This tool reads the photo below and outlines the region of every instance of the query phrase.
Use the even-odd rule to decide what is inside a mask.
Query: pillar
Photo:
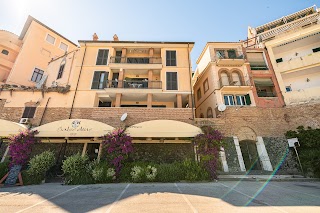
[[[263,170],[268,171],[273,171],[273,170],[268,154],[266,149],[265,146],[263,139],[261,136],[257,136],[257,141],[256,143],[257,149],[261,163],[262,163]]]
[[[101,154],[102,152],[103,144],[101,141],[99,148],[98,156],[97,159],[99,163],[100,161]]]
[[[182,108],[182,94],[177,94],[177,108]]]
[[[154,50],[155,49],[151,48],[149,50],[149,63],[152,64],[153,64],[153,60]]]
[[[121,98],[122,94],[121,93],[117,93],[116,96],[115,107],[120,107],[121,105]]]
[[[236,150],[239,163],[240,167],[241,172],[242,171],[246,171],[246,170],[242,154],[241,149],[240,147],[238,138],[235,136],[233,136],[234,143]]]
[[[152,108],[152,96],[154,96],[150,93],[148,94],[147,95],[147,106],[148,108]]]
[[[121,62],[122,63],[126,63],[126,61],[127,49],[126,48],[122,48]]]
[[[1,163],[4,162],[5,159],[9,151],[9,147],[8,145],[3,156],[1,160]]]
[[[124,70],[121,68],[119,72],[118,87],[119,88],[123,88],[124,86],[124,81],[123,83],[124,77]]]
[[[148,88],[153,88],[153,70],[148,70]]]
[[[223,171],[225,172],[229,172],[228,165],[226,159],[225,151],[223,147],[221,147],[220,155],[221,163],[222,161]]]
[[[83,151],[82,152],[82,156],[84,156],[86,154],[87,148],[88,143],[84,143]]]
[[[188,104],[189,108],[192,108],[193,104],[192,106],[192,95],[190,95],[192,94],[188,95]]]

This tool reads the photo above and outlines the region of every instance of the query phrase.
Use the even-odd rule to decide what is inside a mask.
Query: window
[[[98,107],[111,107],[111,102],[104,102],[100,100],[99,99],[99,103]]]
[[[177,90],[178,88],[177,76],[177,72],[167,72],[166,75],[166,89],[169,90]]]
[[[25,107],[22,117],[23,118],[33,118],[35,113],[36,107]]]
[[[248,94],[246,95],[238,95],[234,96],[236,97],[236,105],[244,106],[245,105],[250,105],[251,103],[250,95]]]
[[[229,105],[235,105],[234,99],[233,95],[224,95],[224,99],[225,105],[231,106]]]
[[[204,93],[206,93],[209,89],[208,79],[206,79],[203,84]]]
[[[95,71],[94,74],[93,78],[92,85],[91,89],[104,89],[106,86],[107,81],[108,77],[108,72],[102,71]]]
[[[9,53],[9,51],[4,49],[3,49],[1,53],[5,55],[8,55]]]
[[[200,100],[201,98],[201,91],[200,87],[197,91],[197,100]]]
[[[318,52],[320,52],[320,47],[312,49],[313,53]]]
[[[69,50],[68,49],[68,45],[62,42],[61,41],[59,48],[65,51]]]
[[[109,50],[107,49],[100,49],[98,52],[97,60],[96,61],[96,65],[107,65],[108,56]]]
[[[41,79],[44,73],[44,71],[37,68],[35,68],[32,76],[31,81],[35,82],[39,82]]]
[[[283,60],[282,58],[278,58],[277,60],[276,58],[276,63],[280,63],[284,61]]]
[[[225,51],[223,50],[217,50],[216,52],[216,56],[218,59],[225,58]]]
[[[63,78],[62,77],[65,66],[65,61],[63,61],[60,66],[58,73],[57,79]]]
[[[228,53],[228,58],[231,59],[235,59],[236,57],[236,51],[233,49],[227,51]]]
[[[227,73],[226,72],[222,72],[220,78],[221,76],[221,83],[222,85],[220,86],[228,86],[229,84],[229,78]]]
[[[286,92],[291,92],[292,90],[291,86],[286,86]]]
[[[237,72],[232,72],[232,85],[239,86],[241,86],[241,78],[239,73]]]
[[[213,118],[212,108],[210,106],[207,110],[207,118]]]
[[[166,66],[176,66],[176,51],[166,51]]]
[[[263,52],[248,52],[247,55],[248,60],[250,64],[251,70],[268,70],[268,67],[266,62],[264,56]]]
[[[46,41],[52,44],[56,43],[55,42],[55,38],[52,36],[48,34],[47,33]]]

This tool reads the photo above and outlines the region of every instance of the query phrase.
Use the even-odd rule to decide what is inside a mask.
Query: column
[[[242,171],[246,171],[246,170],[242,154],[241,149],[240,147],[238,138],[235,136],[233,136],[233,138],[236,150],[239,163],[240,167],[241,172]]]
[[[101,154],[102,152],[103,144],[101,141],[99,148],[98,156],[97,159],[99,163],[100,161]]]
[[[117,93],[116,96],[115,107],[121,107],[121,98],[122,94],[121,93]]]
[[[86,154],[87,148],[88,143],[84,143],[83,151],[82,152],[82,156],[84,156]]]
[[[261,136],[257,136],[257,141],[256,143],[257,149],[261,163],[262,163],[263,170],[268,171],[273,171],[273,170],[268,154],[266,149],[265,146],[263,139]]]
[[[1,160],[1,163],[4,162],[5,159],[9,151],[9,145],[8,145],[3,156]]]
[[[153,70],[148,70],[148,88],[153,88],[153,81],[152,83],[153,79]]]
[[[127,49],[126,48],[122,48],[121,62],[122,63],[126,63],[126,57]]]
[[[123,88],[124,86],[124,80],[123,82],[124,78],[124,70],[121,68],[119,72],[118,87],[119,88]]]
[[[190,95],[192,94],[188,95],[188,104],[189,108],[192,108],[192,95]]]
[[[182,94],[177,94],[177,108],[182,108]]]
[[[147,106],[148,108],[152,108],[152,96],[154,96],[150,93],[148,94],[147,95]]]
[[[154,50],[155,49],[151,48],[149,50],[149,63],[152,64],[153,64],[153,60]]]
[[[224,173],[225,172],[229,172],[228,166],[226,158],[225,151],[223,147],[221,147],[220,156],[223,168]]]

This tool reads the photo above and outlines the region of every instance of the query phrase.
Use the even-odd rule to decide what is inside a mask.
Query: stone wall
[[[229,138],[225,138],[225,144],[224,148],[227,162],[229,171],[231,173],[241,172],[238,158],[236,150],[233,139],[232,137],[227,137]]]

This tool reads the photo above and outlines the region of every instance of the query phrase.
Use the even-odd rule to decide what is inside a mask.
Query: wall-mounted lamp
[[[308,82],[311,80],[308,78],[305,80]]]

